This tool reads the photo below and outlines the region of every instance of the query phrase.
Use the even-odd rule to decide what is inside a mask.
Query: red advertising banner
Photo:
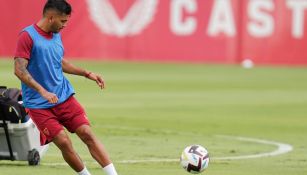
[[[287,65],[296,64],[298,65],[303,64],[307,65],[307,0],[252,0],[243,2],[242,7],[244,11],[242,17],[242,32],[240,38],[241,44],[240,42],[241,59],[246,58],[253,59],[256,63],[277,64],[289,64]]]
[[[67,27],[63,30],[62,34],[65,47],[65,57],[89,59],[112,59],[150,61],[164,61],[213,63],[238,63],[245,59],[251,59],[257,64],[285,64],[294,65],[307,64],[307,0],[182,0],[69,0],[73,7],[73,13]],[[23,28],[36,22],[41,18],[42,9],[45,1],[29,0],[17,0],[11,1],[2,0],[0,8],[2,26],[0,30],[0,56],[13,56],[18,34]]]

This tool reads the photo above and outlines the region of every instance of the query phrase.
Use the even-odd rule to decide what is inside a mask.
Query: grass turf
[[[113,62],[91,62],[73,61],[78,65],[102,74],[106,82],[106,89],[102,91],[92,82],[81,77],[67,75],[76,90],[76,97],[86,109],[94,131],[106,147],[115,163],[120,175],[182,175],[187,174],[180,166],[178,162],[146,162],[131,164],[121,162],[125,160],[171,159],[178,159],[184,147],[196,143],[205,146],[209,151],[212,157],[221,157],[254,154],[273,151],[276,147],[267,145],[245,142],[217,137],[221,135],[240,136],[283,142],[290,144],[294,147],[293,151],[287,154],[271,157],[243,160],[212,160],[204,174],[211,175],[305,175],[307,171],[306,145],[307,121],[307,70],[303,68],[271,67],[257,67],[253,69],[246,69],[233,65],[160,64]],[[26,162],[20,162],[0,161],[0,175],[57,174],[75,174],[70,168],[66,166],[58,150],[51,144],[49,150],[42,160],[42,165],[35,167],[29,167]],[[13,74],[13,62],[9,60],[0,60],[0,76],[1,84],[10,87],[19,87],[19,81]],[[72,136],[73,144],[87,165],[92,174],[103,174],[102,170],[93,160],[85,147],[76,137]]]

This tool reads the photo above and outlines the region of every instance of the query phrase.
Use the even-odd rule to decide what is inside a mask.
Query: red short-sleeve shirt
[[[30,59],[31,52],[33,45],[33,41],[29,34],[25,31],[22,31],[19,35],[17,42],[17,46],[15,52],[15,58],[19,57],[22,58]],[[52,39],[53,35],[53,33],[52,32],[48,33],[44,31],[35,24],[34,23],[34,27],[39,34],[47,39]]]

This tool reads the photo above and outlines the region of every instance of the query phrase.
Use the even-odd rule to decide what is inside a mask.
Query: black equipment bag
[[[0,109],[1,107],[2,115],[0,112],[0,119],[3,119],[12,123],[23,123],[27,121],[28,117],[24,107],[20,102],[22,101],[21,91],[19,89],[15,88],[7,88],[4,86],[0,86]]]

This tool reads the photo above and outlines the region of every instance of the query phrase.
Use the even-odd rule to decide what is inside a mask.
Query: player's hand
[[[100,88],[103,89],[105,88],[105,84],[103,79],[100,75],[90,72],[87,77],[87,78],[92,80],[95,81]]]
[[[58,101],[58,96],[57,98],[56,94],[46,91],[45,91],[41,93],[42,97],[46,99],[46,101],[47,99],[49,103],[56,104]]]

